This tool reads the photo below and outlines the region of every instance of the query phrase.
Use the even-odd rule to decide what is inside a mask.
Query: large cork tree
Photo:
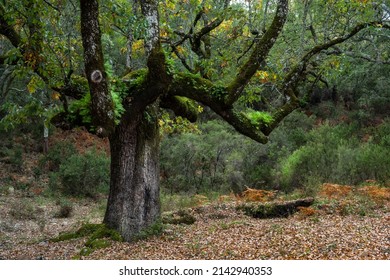
[[[115,113],[115,103],[110,92],[113,82],[105,67],[99,11],[99,0],[80,0],[81,28],[85,75],[89,86],[77,86],[77,82],[69,71],[63,86],[50,85],[50,76],[41,68],[45,63],[45,58],[38,55],[42,48],[42,41],[38,33],[34,35],[33,30],[41,27],[38,22],[31,22],[29,44],[23,39],[2,8],[0,12],[0,31],[22,55],[20,59],[38,76],[61,95],[62,100],[71,97],[79,100],[84,94],[90,94],[92,125],[94,133],[109,139],[111,152],[111,170],[110,189],[104,222],[107,226],[116,230],[128,241],[141,231],[157,222],[160,218],[159,179],[159,145],[160,137],[158,123],[159,109],[166,108],[194,122],[197,113],[190,104],[195,102],[209,108],[240,133],[249,137],[260,143],[266,143],[269,135],[284,118],[300,106],[300,100],[305,95],[299,92],[299,85],[305,80],[311,60],[317,55],[347,40],[368,26],[378,26],[379,22],[373,22],[358,24],[348,30],[341,36],[316,44],[313,48],[306,50],[295,64],[287,69],[278,84],[278,93],[286,99],[267,114],[266,118],[259,117],[254,119],[240,110],[241,106],[235,105],[256,73],[263,68],[285,25],[289,11],[289,0],[278,0],[272,14],[273,18],[262,32],[253,32],[255,39],[242,56],[242,60],[228,82],[221,83],[211,78],[203,71],[201,66],[191,68],[178,50],[181,44],[187,43],[200,60],[207,60],[212,55],[219,55],[212,48],[212,34],[224,21],[223,12],[213,19],[207,19],[207,9],[200,7],[193,21],[193,28],[184,32],[176,32],[182,38],[174,42],[161,37],[158,0],[128,1],[128,5],[137,5],[147,26],[143,38],[146,62],[145,67],[129,73],[121,82],[123,97],[121,101],[123,109],[119,117]],[[167,52],[175,53],[184,66],[177,69],[168,63]],[[35,55],[40,63],[28,64],[25,59]],[[230,1],[219,1],[225,10],[229,10]]]

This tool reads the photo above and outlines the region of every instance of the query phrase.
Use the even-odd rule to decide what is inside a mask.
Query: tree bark
[[[104,222],[107,226],[116,230],[121,234],[125,241],[132,241],[134,237],[144,229],[151,226],[159,220],[160,216],[159,187],[159,133],[157,123],[157,105],[152,105],[147,108],[147,113],[142,113],[123,120],[117,127],[114,133],[109,137],[110,141],[111,155],[111,173],[110,190]]]
[[[84,64],[90,91],[92,104],[91,108],[92,114],[92,119],[93,123],[96,128],[96,133],[100,136],[108,136],[114,128],[115,124],[114,105],[109,90],[107,74],[105,70],[104,61],[103,50],[101,42],[101,34],[99,22],[99,6],[97,0],[80,0],[81,20],[81,30],[84,53]]]

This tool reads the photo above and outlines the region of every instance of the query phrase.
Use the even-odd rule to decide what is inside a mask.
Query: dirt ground
[[[299,212],[288,218],[262,219],[254,219],[236,211],[236,202],[216,202],[196,207],[189,210],[196,219],[196,223],[189,225],[165,225],[162,234],[132,243],[112,241],[109,247],[97,250],[80,259],[245,259],[353,259],[364,260],[375,259],[390,260],[390,206],[388,202],[364,216],[356,214],[327,213],[321,210],[315,213]],[[0,259],[71,259],[78,254],[84,246],[85,238],[59,242],[53,242],[49,240],[62,232],[75,231],[84,223],[101,223],[104,211],[104,198],[99,201],[87,200],[73,200],[73,212],[69,218],[57,218],[60,205],[54,200],[48,200],[38,196],[25,197],[12,192],[0,195]]]

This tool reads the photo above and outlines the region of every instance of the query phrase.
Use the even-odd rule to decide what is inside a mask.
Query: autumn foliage
[[[273,200],[276,196],[277,191],[270,191],[258,189],[254,189],[247,187],[247,189],[241,194],[241,198],[246,201],[251,202],[264,202]]]
[[[319,195],[328,198],[334,198],[339,199],[344,197],[351,193],[352,189],[352,187],[351,186],[335,184],[328,183],[324,183],[322,186]]]
[[[369,197],[375,201],[378,202],[390,201],[390,188],[378,187],[380,186],[371,185],[373,186],[365,186],[359,189],[359,193],[363,194]]]

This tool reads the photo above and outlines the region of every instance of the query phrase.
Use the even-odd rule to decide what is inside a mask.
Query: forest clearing
[[[220,259],[224,260],[261,259],[352,260],[385,260],[390,258],[390,189],[376,186],[371,182],[367,182],[368,186],[356,188],[332,184],[324,184],[312,206],[298,208],[296,213],[292,213],[288,217],[260,219],[246,215],[238,206],[253,203],[271,203],[276,200],[291,200],[294,196],[276,198],[273,192],[248,189],[241,198],[233,194],[219,196],[210,201],[206,196],[198,195],[183,198],[179,196],[165,197],[163,207],[170,210],[163,213],[163,217],[179,217],[177,224],[169,219],[155,232],[151,231],[133,242],[114,241],[108,237],[97,248],[86,246],[88,236],[62,241],[52,240],[67,232],[75,232],[85,224],[101,224],[106,204],[106,198],[84,199],[77,198],[71,199],[71,209],[66,212],[66,207],[53,197],[45,196],[41,189],[33,188],[29,191],[3,189],[0,198],[0,210],[2,214],[0,221],[0,259],[47,260],[96,259],[181,260],[205,260]]]
[[[285,259],[390,260],[390,3],[386,0],[116,0],[0,0],[0,259],[48,260],[95,259]]]

